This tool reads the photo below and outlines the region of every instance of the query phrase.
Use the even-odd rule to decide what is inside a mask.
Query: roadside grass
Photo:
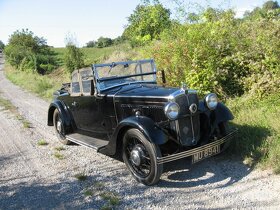
[[[87,196],[93,196],[94,194],[94,192],[92,190],[88,189],[84,191],[84,195]]]
[[[53,148],[57,151],[61,151],[66,150],[65,147],[61,146],[60,146]]]
[[[115,209],[115,207],[119,205],[121,201],[121,198],[118,193],[106,189],[105,184],[102,182],[95,182],[92,184],[87,183],[87,187],[83,190],[83,193],[85,197],[98,196],[104,201],[105,201],[105,204],[100,208],[103,209]],[[80,173],[74,176],[77,178],[77,179],[83,177],[83,181],[85,181],[87,177],[83,174],[85,173]]]
[[[14,106],[9,100],[5,99],[4,98],[0,96],[0,106],[3,107],[4,110],[8,110],[14,115],[17,120],[21,121],[22,124],[24,128],[32,128],[32,124],[19,113],[17,107]]]
[[[257,99],[247,96],[232,99],[227,102],[235,117],[232,125],[238,128],[238,135],[235,141],[232,145],[231,150],[233,154],[240,155],[244,158],[244,162],[252,166],[256,165],[265,168],[271,168],[276,173],[280,173],[280,123],[278,122],[280,118],[280,93],[260,99]]]
[[[52,74],[48,75],[40,75],[36,73],[26,72],[13,69],[10,65],[6,64],[5,65],[5,74],[8,79],[15,84],[20,86],[27,90],[37,94],[39,96],[45,99],[49,100],[52,98],[53,92],[61,87],[62,81],[67,82],[67,80],[69,81],[70,76],[66,81],[65,77],[67,77],[67,73],[57,70]],[[53,74],[61,74],[58,76]]]
[[[23,126],[25,128],[31,128],[32,126],[32,124],[28,121],[25,119],[22,120]]]
[[[53,155],[54,155],[54,157],[60,160],[63,160],[65,157],[60,153],[56,151]]]
[[[0,96],[0,106],[3,107],[4,110],[8,110],[12,112],[13,113],[17,112],[17,108],[8,100],[5,99]]]
[[[48,145],[48,141],[47,143],[44,139],[40,139],[37,143],[37,145],[41,146],[45,146]]]
[[[87,178],[86,174],[82,173],[77,173],[79,174],[74,175],[75,178],[80,181],[85,181]]]
[[[112,206],[119,205],[120,201],[120,199],[118,195],[117,194],[110,191],[106,191],[108,192],[102,192],[100,195],[100,197],[104,200],[108,201],[111,207]]]

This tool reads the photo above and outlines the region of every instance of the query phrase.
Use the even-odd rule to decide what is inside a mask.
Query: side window
[[[72,77],[71,88],[71,92],[73,95],[77,95],[80,94],[81,91],[79,81],[78,72],[74,73],[73,73]]]
[[[93,86],[93,74],[91,69],[84,69],[84,70],[80,72],[82,83],[82,89],[83,95],[90,95],[92,94]]]

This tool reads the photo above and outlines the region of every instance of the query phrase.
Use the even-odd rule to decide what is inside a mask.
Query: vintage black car
[[[235,131],[228,128],[228,121],[233,119],[233,115],[226,106],[218,101],[216,94],[210,93],[203,99],[199,101],[197,91],[189,89],[184,85],[180,88],[164,87],[157,85],[157,78],[156,67],[153,60],[137,60],[139,61],[116,62],[105,64],[95,64],[89,69],[74,70],[71,83],[66,84],[54,94],[54,99],[49,108],[48,115],[48,125],[54,126],[59,140],[65,144],[75,143],[93,148],[98,152],[115,157],[120,156],[136,180],[146,185],[151,185],[158,182],[163,170],[163,164],[172,161],[191,156],[194,163],[219,153],[227,147],[227,145],[234,135]],[[165,80],[163,73],[161,78]]]

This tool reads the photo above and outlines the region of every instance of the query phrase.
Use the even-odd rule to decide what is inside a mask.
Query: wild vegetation
[[[5,48],[5,52],[8,62],[18,70],[9,69],[6,73],[9,79],[28,88],[45,97],[50,97],[52,92],[59,87],[63,80],[67,81],[72,70],[93,63],[108,62],[127,59],[154,58],[159,69],[165,70],[169,86],[177,86],[182,82],[186,82],[190,88],[198,89],[201,95],[211,91],[218,93],[219,97],[231,108],[235,116],[233,125],[239,128],[239,133],[232,149],[232,153],[245,158],[247,162],[253,165],[259,162],[261,166],[271,167],[280,174],[280,128],[277,120],[280,116],[280,41],[280,9],[277,1],[268,1],[262,6],[244,14],[244,18],[236,18],[233,10],[226,10],[207,8],[200,12],[194,13],[183,12],[185,22],[170,19],[171,10],[163,7],[159,0],[151,1],[147,1],[137,6],[133,14],[128,17],[128,23],[117,45],[106,47],[108,40],[102,39],[88,43],[88,48],[64,48],[54,49],[48,48],[44,42],[29,31],[15,32]],[[39,59],[46,51],[51,61],[47,64],[44,59]],[[19,44],[13,41],[12,37],[21,40],[27,40],[27,44]],[[34,87],[30,88],[30,79]],[[49,68],[42,68],[48,64]],[[27,52],[21,53],[26,48]],[[42,73],[47,74],[41,77]],[[24,86],[24,82],[29,84]]]
[[[8,45],[5,48],[5,53],[7,61],[14,67],[19,70],[24,71],[34,72],[42,74],[49,73],[57,67],[56,60],[53,52],[46,42],[45,38],[40,38],[27,29],[23,29],[22,31],[17,31],[13,33],[10,37]]]

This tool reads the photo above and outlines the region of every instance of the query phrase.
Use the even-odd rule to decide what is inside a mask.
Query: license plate
[[[211,147],[210,148],[204,149],[198,152],[193,155],[192,156],[192,163],[195,163],[200,161],[204,159],[214,155],[220,153],[220,145],[216,145]]]

